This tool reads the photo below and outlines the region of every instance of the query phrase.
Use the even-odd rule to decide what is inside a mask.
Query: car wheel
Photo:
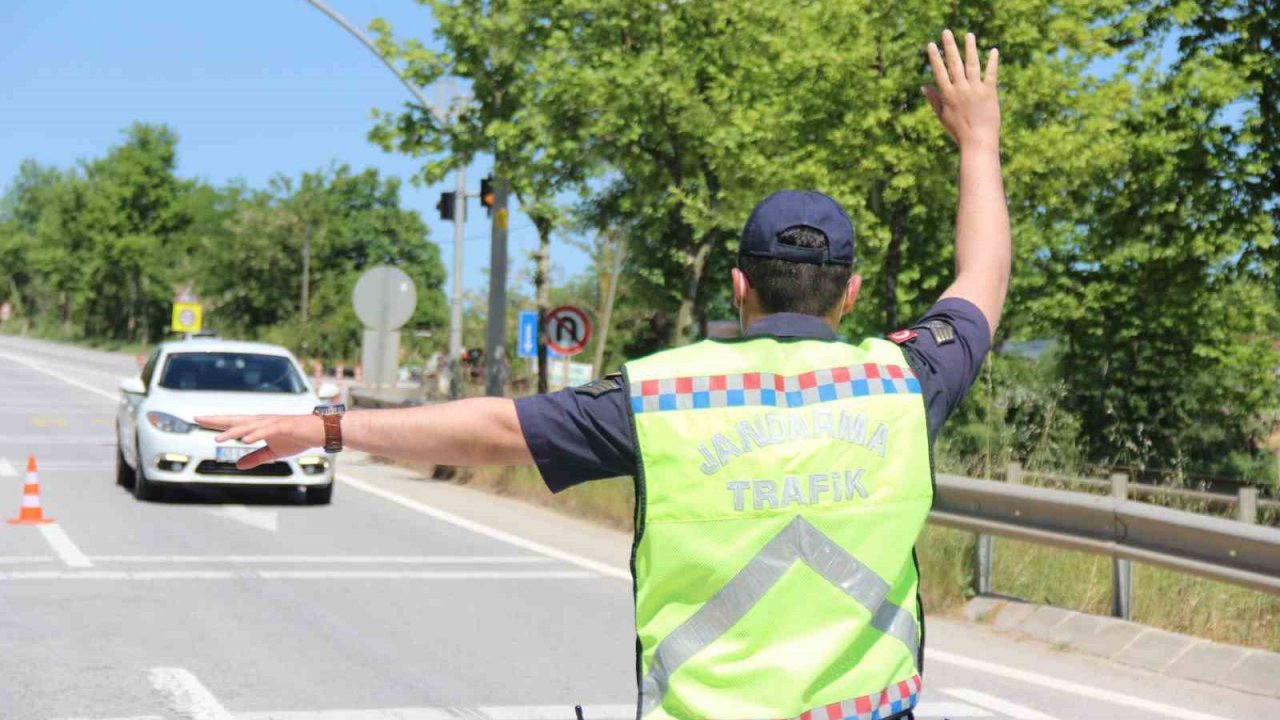
[[[116,471],[116,485],[129,489],[133,488],[135,481],[135,471],[129,467],[123,456],[122,450],[117,446]]]
[[[307,487],[305,490],[307,505],[326,505],[331,503],[333,488],[333,483],[331,483],[321,486]]]
[[[140,501],[152,501],[161,499],[164,490],[145,477],[144,465],[140,448],[136,451],[137,461],[137,467],[134,473],[134,479],[132,489],[135,498]]]

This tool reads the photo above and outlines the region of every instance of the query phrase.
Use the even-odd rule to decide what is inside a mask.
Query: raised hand
[[[942,52],[936,43],[928,43],[927,51],[936,86],[921,88],[944,128],[962,150],[971,146],[998,147],[1001,119],[997,94],[998,52],[995,48],[989,49],[985,75],[980,65],[976,36],[970,33],[965,36],[965,50],[963,60],[952,31],[946,29],[942,34]]]

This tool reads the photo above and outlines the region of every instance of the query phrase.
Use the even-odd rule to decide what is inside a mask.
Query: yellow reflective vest
[[[925,406],[919,383],[896,344],[872,338],[856,346],[840,342],[763,337],[736,341],[706,341],[630,362],[623,368],[638,450],[636,538],[633,554],[641,715],[645,718],[860,718],[885,718],[915,706],[921,686],[917,665],[923,630],[913,549],[932,502],[932,475]]]

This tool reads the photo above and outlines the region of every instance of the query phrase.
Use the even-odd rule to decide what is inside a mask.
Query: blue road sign
[[[538,313],[534,311],[521,311],[518,315],[518,325],[517,358],[537,358],[537,323]],[[549,359],[560,358],[559,354],[548,348],[547,355]]]
[[[519,330],[517,348],[517,356],[523,358],[531,358],[537,356],[537,325],[538,313],[534,311],[520,311],[518,326]]]

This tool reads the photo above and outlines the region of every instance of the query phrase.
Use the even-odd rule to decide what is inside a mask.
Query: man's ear
[[[745,273],[736,267],[731,269],[733,297],[733,304],[734,308],[741,308],[746,297],[751,288],[750,282]]]
[[[856,303],[860,290],[862,282],[861,276],[853,273],[848,282],[845,295],[842,306],[841,313],[844,314],[851,312]]]

